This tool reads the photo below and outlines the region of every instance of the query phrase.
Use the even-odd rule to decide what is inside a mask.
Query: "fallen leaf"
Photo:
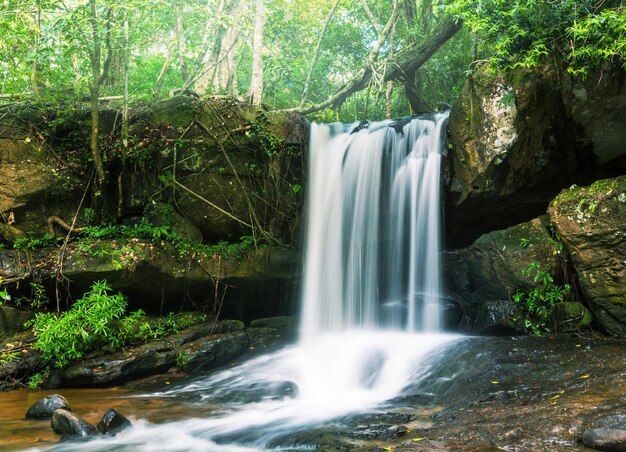
[[[417,438],[413,438],[412,441],[415,442],[423,441],[426,438],[422,437],[415,437]]]
[[[581,376],[578,378],[582,379],[586,379],[590,377],[590,375],[588,374],[586,375]]]
[[[499,381],[493,381],[490,383],[495,384],[499,384]]]
[[[558,394],[552,397],[551,398],[552,400],[556,399],[560,397],[560,394]]]

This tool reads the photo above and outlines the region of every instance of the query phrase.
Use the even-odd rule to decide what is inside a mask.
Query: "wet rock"
[[[131,428],[132,424],[126,417],[114,409],[109,409],[103,416],[97,425],[97,429],[101,434],[105,434],[114,435],[127,428]]]
[[[23,309],[6,306],[0,306],[0,339],[16,334],[25,330],[24,324],[29,320],[34,317],[34,313],[27,309]]]
[[[546,218],[541,218],[503,230],[491,232],[482,236],[467,248],[444,253],[443,260],[445,290],[450,300],[458,306],[462,314],[459,323],[448,327],[470,332],[487,333],[509,332],[520,328],[511,320],[517,307],[512,300],[512,294],[517,290],[528,290],[532,287],[531,280],[521,273],[533,262],[547,266],[555,275],[558,271],[558,252],[544,223]]]
[[[374,426],[357,429],[350,434],[350,437],[357,439],[365,439],[370,440],[377,439],[384,440],[395,439],[405,435],[410,430],[405,426]]]
[[[44,386],[49,388],[64,387],[107,386],[164,372],[176,366],[181,357],[185,360],[188,371],[208,370],[224,364],[247,351],[248,341],[247,334],[242,331],[243,323],[235,321],[223,321],[218,323],[208,322],[196,325],[170,336],[133,347],[129,347],[114,353],[94,352],[83,360],[51,373]]]
[[[618,415],[614,415],[603,418],[598,422],[598,426],[606,428],[626,430],[626,414],[620,414]]]
[[[64,409],[58,409],[52,414],[51,425],[52,429],[64,439],[87,438],[98,434],[98,430],[92,425],[79,416],[71,412]]]
[[[586,327],[589,327],[593,320],[593,316],[590,310],[578,302],[563,302],[554,304],[552,311],[552,320],[558,332],[571,332],[578,331]]]
[[[614,170],[623,172],[626,167],[626,160],[624,150],[624,136],[623,119],[626,115],[626,92],[623,88],[624,78],[624,70],[618,66],[606,65],[582,80],[568,76],[564,77],[563,97],[566,108],[576,122],[585,131],[585,141],[591,145],[596,165],[610,164]]]
[[[287,398],[294,398],[298,396],[299,390],[297,384],[291,381],[287,381],[278,385],[278,387],[274,390],[275,394],[273,398],[276,400],[281,400]]]
[[[71,408],[67,400],[61,394],[52,394],[37,401],[28,409],[25,417],[29,419],[46,418],[50,418],[56,410],[63,409],[67,411],[71,411]]]
[[[626,430],[610,428],[598,428],[585,431],[582,437],[582,442],[588,447],[600,450],[612,452],[626,452]]]
[[[573,264],[585,299],[601,328],[612,335],[626,337],[626,175],[615,178],[598,181],[587,187],[573,187],[564,191],[554,199],[549,208],[550,218],[556,230],[560,235]]]

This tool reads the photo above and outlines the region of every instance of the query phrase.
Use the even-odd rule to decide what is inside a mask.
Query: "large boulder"
[[[516,70],[508,73],[491,71],[486,65],[478,68],[467,82],[451,113],[449,127],[450,150],[447,161],[447,231],[452,247],[466,246],[483,233],[521,223],[544,213],[549,201],[563,188],[575,183],[586,183],[626,168],[624,142],[623,118],[626,113],[626,93],[619,81],[619,73],[623,77],[623,69],[616,69],[617,75],[604,78],[600,85],[569,80],[563,84],[555,74]],[[598,82],[599,77],[590,77]]]
[[[171,194],[178,209],[191,223],[200,229],[205,240],[215,241],[224,239],[234,241],[260,227],[277,237],[292,239],[300,200],[297,190],[292,190],[292,185],[301,184],[301,167],[300,154],[308,138],[308,125],[299,117],[281,113],[268,113],[234,99],[224,98],[196,100],[185,96],[178,96],[155,104],[135,127],[139,135],[144,135],[143,124],[149,124],[148,130],[158,129],[160,136],[152,143],[146,143],[151,139],[139,138],[133,146],[143,150],[148,146],[159,151],[151,154],[157,171],[172,189]],[[139,188],[140,184],[136,183],[132,185]]]
[[[496,231],[483,235],[469,247],[444,253],[443,261],[445,289],[449,300],[457,307],[455,316],[448,312],[447,319],[448,327],[474,333],[487,333],[508,332],[521,329],[512,319],[518,307],[512,300],[512,295],[518,290],[527,291],[532,288],[532,280],[521,273],[532,263],[536,263],[555,274],[559,272],[559,251],[544,223],[547,219],[541,218],[503,230]]]
[[[71,364],[62,369],[53,371],[43,384],[45,388],[109,386],[164,372],[184,362],[187,368],[208,370],[223,365],[244,353],[248,347],[248,336],[243,330],[243,323],[234,321],[223,321],[218,323],[206,322],[191,327],[177,334],[155,340],[133,347],[129,347],[113,353],[96,352],[79,362]]]
[[[626,175],[617,178],[598,181],[587,187],[572,187],[556,197],[549,207],[550,218],[556,230],[561,236],[574,267],[585,299],[602,329],[613,335],[626,337]]]

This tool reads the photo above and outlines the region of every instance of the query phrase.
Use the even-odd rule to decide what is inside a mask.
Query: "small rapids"
[[[386,401],[402,394],[404,389],[431,375],[434,363],[440,360],[447,344],[459,336],[436,334],[421,334],[367,330],[356,330],[344,332],[324,334],[314,343],[292,346],[248,361],[234,368],[219,372],[209,377],[184,386],[142,396],[152,398],[177,398],[198,403],[217,403],[222,411],[211,417],[190,419],[162,424],[136,423],[134,427],[113,438],[91,440],[87,443],[67,443],[54,447],[54,451],[104,451],[125,450],[148,451],[247,451],[280,448],[281,439],[293,433],[321,425],[325,422],[348,414],[369,410]]]

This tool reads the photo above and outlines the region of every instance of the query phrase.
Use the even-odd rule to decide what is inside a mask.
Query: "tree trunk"
[[[92,84],[90,88],[91,122],[90,148],[96,173],[98,185],[102,185],[105,179],[105,175],[103,163],[99,149],[99,94],[101,79],[101,66],[100,62],[101,54],[101,43],[98,19],[98,12],[96,0],[89,0],[91,12],[91,21],[93,49],[90,53],[90,57],[92,69]]]
[[[184,26],[183,21],[182,14],[178,5],[175,6],[176,17],[175,28],[177,40],[178,48],[178,56],[182,79],[186,82],[189,77],[189,75],[186,63],[184,57],[186,50],[186,46],[184,36]]]
[[[265,0],[256,0],[256,4],[255,23],[253,39],[253,52],[252,73],[250,86],[248,94],[253,105],[261,105],[263,98],[263,63],[262,58],[263,42],[263,38],[265,22]]]
[[[168,47],[166,53],[166,58],[161,70],[158,76],[154,86],[153,91],[154,96],[158,98],[161,90],[164,78],[168,71],[170,66],[174,48],[176,42],[172,41]]]
[[[317,63],[322,43],[328,27],[337,8],[340,0],[335,0],[327,17],[324,24],[322,29],[314,52],[312,61],[308,71],[306,79],[300,101],[299,108],[303,107],[307,99],[309,86],[311,81],[313,71]]]
[[[407,73],[404,80],[405,92],[413,115],[425,113],[432,111],[432,108],[423,100],[423,86],[420,79],[419,71],[415,70],[412,74]]]

